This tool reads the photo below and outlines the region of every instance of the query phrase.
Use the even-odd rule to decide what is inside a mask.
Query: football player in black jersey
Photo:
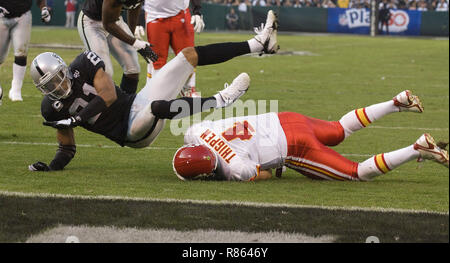
[[[32,0],[23,0],[19,1],[11,0],[0,0],[0,66],[4,62],[8,54],[10,43],[12,42],[14,49],[13,78],[8,96],[13,101],[22,101],[21,91],[24,77],[26,70],[28,47],[31,35],[32,17],[31,11]],[[46,6],[46,0],[35,0],[41,10],[41,19],[46,23],[50,21],[50,14]]]
[[[112,79],[105,71],[105,64],[99,56],[93,52],[86,51],[80,55],[67,67],[63,60],[54,53],[48,52],[40,54],[33,60],[30,71],[33,80],[37,88],[45,95],[41,105],[41,112],[45,120],[44,125],[56,128],[59,147],[55,156],[49,165],[39,161],[29,166],[30,171],[42,171],[61,170],[68,164],[75,155],[76,149],[73,128],[79,126],[95,133],[101,134],[122,146],[137,148],[147,147],[153,142],[164,127],[165,119],[173,119],[185,117],[208,109],[225,107],[231,104],[245,93],[248,88],[250,80],[247,74],[243,73],[233,80],[232,85],[226,85],[224,90],[210,98],[195,98],[187,97],[176,99],[185,82],[197,66],[221,63],[240,55],[257,52],[274,53],[278,50],[276,39],[278,22],[273,12],[269,11],[265,27],[250,41],[231,43],[221,43],[204,46],[188,47],[182,50],[177,56],[164,66],[158,74],[137,94],[126,94],[114,84]]]
[[[133,33],[137,24],[141,7],[143,0],[86,0],[84,3],[78,19],[78,28],[79,34],[84,43],[86,49],[99,55],[105,63],[106,71],[110,76],[113,76],[113,70],[112,63],[110,59],[110,52],[120,64],[123,70],[123,74],[120,88],[127,93],[132,94],[136,93],[138,85],[140,69],[137,52],[141,54],[148,63],[157,60],[157,56],[151,49],[149,43],[135,38]],[[127,20],[128,25],[122,20],[121,13],[123,9],[127,10]]]

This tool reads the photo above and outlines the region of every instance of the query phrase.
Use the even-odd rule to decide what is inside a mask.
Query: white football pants
[[[82,12],[80,12],[78,19],[78,31],[86,49],[94,52],[100,56],[104,62],[106,67],[106,72],[111,76],[113,76],[113,68],[110,56],[110,52],[119,63],[121,65],[124,74],[136,74],[140,73],[140,65],[139,65],[137,52],[133,47],[108,33],[103,27],[102,22],[91,19]],[[121,16],[116,24],[120,26],[124,31],[131,35],[133,35],[128,26],[123,20]]]
[[[31,10],[19,17],[13,18],[6,18],[4,17],[0,18],[0,65],[4,62],[8,54],[9,48],[12,41],[14,49],[14,55],[17,57],[23,57],[27,56],[28,52],[28,47],[31,35],[32,17]]]
[[[151,103],[156,100],[172,100],[176,98],[189,77],[194,71],[194,67],[189,63],[182,52],[178,52],[180,53],[168,63],[162,67],[156,76],[147,81],[146,85],[136,96],[131,108],[127,134],[127,141],[124,145],[134,148],[141,148],[149,146],[153,142],[164,127],[165,120],[159,120],[155,124],[155,117],[151,111]]]

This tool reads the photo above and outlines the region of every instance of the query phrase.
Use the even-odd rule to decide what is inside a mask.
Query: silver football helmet
[[[34,83],[39,90],[45,95],[49,95],[53,99],[58,100],[66,98],[71,94],[71,80],[70,74],[68,68],[66,64],[61,57],[56,54],[52,52],[45,52],[37,56],[32,62],[30,69],[30,73]]]

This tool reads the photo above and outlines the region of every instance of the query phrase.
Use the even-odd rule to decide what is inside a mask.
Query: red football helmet
[[[208,148],[207,146],[203,145],[194,145],[186,145],[178,149],[174,156],[173,161],[173,167],[174,171],[178,177],[182,180],[191,180],[203,178],[207,177],[212,176],[214,171],[217,167],[218,160],[215,153]]]

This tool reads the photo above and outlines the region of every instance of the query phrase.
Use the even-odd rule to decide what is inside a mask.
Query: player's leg
[[[177,54],[187,47],[194,47],[194,29],[192,24],[190,23],[191,19],[191,15],[189,9],[187,9],[176,16],[171,18],[170,21],[173,29],[170,41],[170,44],[176,55]],[[195,86],[196,75],[195,70],[188,79],[181,90],[180,95],[184,97],[198,97]]]
[[[405,90],[397,95],[391,100],[384,102],[376,104],[363,108],[357,109],[348,113],[341,118],[339,122],[342,126],[345,133],[345,137],[350,136],[354,132],[366,127],[375,121],[388,114],[403,111],[415,112],[419,113],[423,112],[423,107],[421,102],[418,96],[412,94],[410,90]]]
[[[228,106],[244,94],[249,87],[250,79],[247,73],[242,73],[236,77],[230,85],[225,85],[225,89],[221,91],[213,97],[205,98],[198,98],[184,97],[179,99],[165,100],[149,100],[138,94],[135,99],[131,108],[127,134],[127,141],[126,145],[135,148],[146,147],[153,141],[162,129],[164,125],[164,119],[177,119],[192,115],[209,109]],[[224,104],[219,101],[226,101]]]
[[[79,15],[78,22],[78,32],[84,44],[86,50],[92,51],[96,53],[102,59],[105,64],[105,71],[112,77],[114,72],[113,71],[112,61],[111,61],[107,39],[108,34],[104,29],[101,21],[96,21],[91,19],[85,15],[81,11]]]
[[[430,135],[425,134],[418,139],[415,144],[387,153],[378,154],[361,163],[357,163],[350,160],[322,144],[317,138],[308,118],[299,114],[293,113],[279,113],[280,121],[286,136],[288,147],[288,153],[285,162],[286,166],[314,179],[341,180],[368,181],[401,165],[417,158],[429,159],[442,164],[448,168],[449,163],[448,152],[438,146]],[[445,144],[440,146],[444,148]]]
[[[287,167],[296,170],[304,175],[314,179],[339,180],[358,180],[357,173],[358,164],[347,159],[333,150],[327,147],[317,139],[313,127],[308,117],[297,113],[287,112],[277,114],[286,137],[288,149],[285,164]]]
[[[121,66],[123,70],[123,74],[120,86],[122,90],[129,94],[134,94],[137,90],[139,79],[140,67],[138,59],[137,51],[131,46],[117,38],[109,34],[108,39],[108,43],[109,47],[114,58],[118,61]],[[121,17],[120,17],[116,24],[122,28],[128,34],[133,36],[133,34],[126,23],[125,23]]]
[[[407,162],[418,159],[420,161],[427,159],[432,160],[449,168],[449,158],[448,151],[444,150],[446,144],[438,146],[431,135],[427,134],[424,134],[413,144],[404,148],[386,153],[378,154],[370,158],[363,162],[359,163],[358,168],[358,176],[360,180],[369,181],[380,175],[384,174],[394,169]]]
[[[0,18],[0,66],[2,65],[6,58],[7,57],[10,46],[10,40],[11,42],[10,33],[10,23],[11,25],[10,19],[8,19],[4,17]],[[0,84],[0,89],[1,87],[1,82]],[[0,80],[2,79],[0,76]]]
[[[13,77],[10,91],[9,92],[9,98],[13,101],[22,101],[21,91],[26,70],[28,47],[31,35],[32,18],[31,11],[28,11],[19,18],[18,17],[17,23],[11,30],[11,36],[12,42],[14,49],[14,53],[15,59],[13,65]]]
[[[157,19],[159,20],[154,20],[147,23],[147,41],[153,45],[152,49],[158,56],[158,60],[152,63],[149,63],[147,67],[147,84],[154,75],[155,77],[158,72],[167,62],[171,35],[170,32],[170,24],[168,19]]]

